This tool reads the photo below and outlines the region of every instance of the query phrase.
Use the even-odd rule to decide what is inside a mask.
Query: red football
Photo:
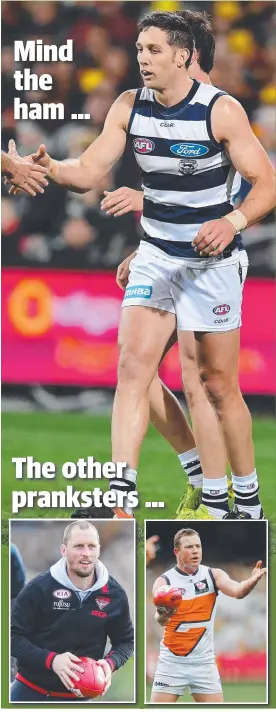
[[[153,599],[154,605],[158,607],[162,607],[173,608],[178,607],[182,599],[182,594],[181,590],[174,586],[169,585],[165,585],[158,588],[155,594]]]
[[[74,680],[74,690],[76,697],[83,697],[94,698],[102,693],[105,685],[105,676],[103,670],[96,660],[86,657],[80,657],[81,662],[80,665],[84,668],[84,672],[80,676],[80,680],[78,681]]]

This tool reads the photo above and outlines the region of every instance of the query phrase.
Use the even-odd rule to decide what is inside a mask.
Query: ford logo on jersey
[[[151,297],[152,293],[152,288],[151,286],[139,285],[130,287],[129,286],[126,290],[124,299],[133,298],[144,298],[148,299]]]
[[[137,138],[133,140],[133,146],[135,151],[142,154],[146,154],[151,152],[154,150],[155,146],[154,142],[149,139],[145,138]]]
[[[205,155],[210,150],[205,146],[198,144],[181,142],[175,144],[170,147],[170,151],[174,154],[178,156],[196,157]]]

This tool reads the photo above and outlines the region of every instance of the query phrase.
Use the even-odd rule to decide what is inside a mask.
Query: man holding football
[[[213,636],[217,596],[220,591],[226,595],[238,599],[245,598],[255,587],[266,572],[266,568],[261,568],[262,561],[258,561],[249,578],[239,583],[231,579],[227,573],[221,569],[212,569],[202,564],[202,545],[198,533],[192,529],[180,529],[174,537],[174,552],[177,564],[156,579],[153,588],[153,599],[156,606],[155,618],[160,625],[164,627],[164,632],[160,647],[160,653],[153,683],[151,703],[175,703],[188,686],[196,703],[222,703],[223,699],[221,683],[215,659]]]
[[[47,571],[29,582],[16,599],[12,609],[11,632],[11,651],[18,664],[18,672],[11,689],[11,702],[50,701],[84,700],[90,697],[78,696],[83,669],[81,657],[87,657],[96,660],[101,669],[104,687],[101,694],[105,694],[111,683],[112,672],[122,666],[133,653],[134,638],[127,597],[123,588],[108,572],[103,563],[99,559],[100,545],[98,532],[91,521],[73,521],[66,527],[61,548],[62,558]],[[108,637],[113,648],[103,657]]]

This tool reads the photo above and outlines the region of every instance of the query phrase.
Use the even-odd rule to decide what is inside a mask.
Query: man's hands
[[[252,572],[252,577],[254,577],[258,582],[267,572],[267,568],[261,568],[262,562],[263,561],[259,560],[256,565]]]
[[[79,681],[80,677],[76,673],[83,673],[83,668],[76,663],[81,662],[79,658],[70,652],[66,652],[55,656],[53,660],[52,667],[53,670],[58,676],[67,689],[70,690],[74,687],[74,680]]]
[[[116,280],[117,285],[123,290],[126,288],[128,281],[130,269],[129,268],[130,263],[132,260],[136,255],[136,251],[132,253],[121,263],[120,264],[117,269]]]
[[[104,696],[111,684],[111,680],[112,672],[111,668],[109,664],[105,659],[102,659],[97,661],[97,662],[101,667],[105,675],[106,680],[104,689],[102,693],[101,692],[101,696]]]
[[[40,145],[37,152],[23,157],[20,157],[16,149],[16,145],[14,141],[10,139],[9,144],[9,149],[8,156],[14,161],[20,164],[20,166],[24,166],[27,164],[31,166],[32,171],[41,173],[45,176],[50,174],[51,170],[51,159],[49,155],[46,151],[46,148],[44,144]],[[39,185],[33,186],[32,192],[26,190],[25,186],[20,185],[16,186],[9,178],[4,182],[9,183],[13,183],[9,191],[9,194],[14,195],[19,193],[21,189],[33,196],[34,196],[39,192],[43,193],[44,191]],[[44,178],[44,185],[48,186],[48,181]]]
[[[37,192],[44,193],[44,189],[43,186],[47,186],[48,182],[45,177],[47,173],[47,171],[45,167],[36,164],[32,161],[32,157],[28,156],[23,159],[18,155],[14,141],[10,139],[9,144],[9,153],[2,155],[2,163],[1,172],[6,175],[6,183],[10,183],[12,187],[9,192],[16,193],[19,188],[31,196],[35,196]]]
[[[124,215],[132,211],[143,211],[143,192],[134,190],[124,186],[112,192],[104,191],[105,198],[101,201],[101,210],[105,211],[107,215],[112,215],[115,217]]]
[[[196,252],[202,257],[206,256],[215,257],[221,254],[226,247],[231,243],[236,233],[236,231],[232,224],[226,218],[221,218],[203,223],[197,235],[194,239],[192,245],[196,248]]]

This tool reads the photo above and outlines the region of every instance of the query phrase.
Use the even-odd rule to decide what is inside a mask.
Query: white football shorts
[[[222,332],[238,328],[241,324],[241,312],[243,287],[248,267],[248,258],[245,250],[241,251],[235,250],[235,256],[217,262],[213,259],[191,260],[170,256],[157,247],[142,241],[139,247],[137,254],[130,264],[130,274],[122,306],[143,306],[167,311],[176,315],[177,326],[178,330],[184,330],[204,332]]]
[[[189,688],[191,694],[196,693],[208,694],[221,693],[222,689],[221,682],[217,666],[215,662],[207,663],[180,661],[174,661],[170,663],[159,659],[153,683],[152,691],[155,692],[175,694],[179,696],[183,695],[186,689]]]

